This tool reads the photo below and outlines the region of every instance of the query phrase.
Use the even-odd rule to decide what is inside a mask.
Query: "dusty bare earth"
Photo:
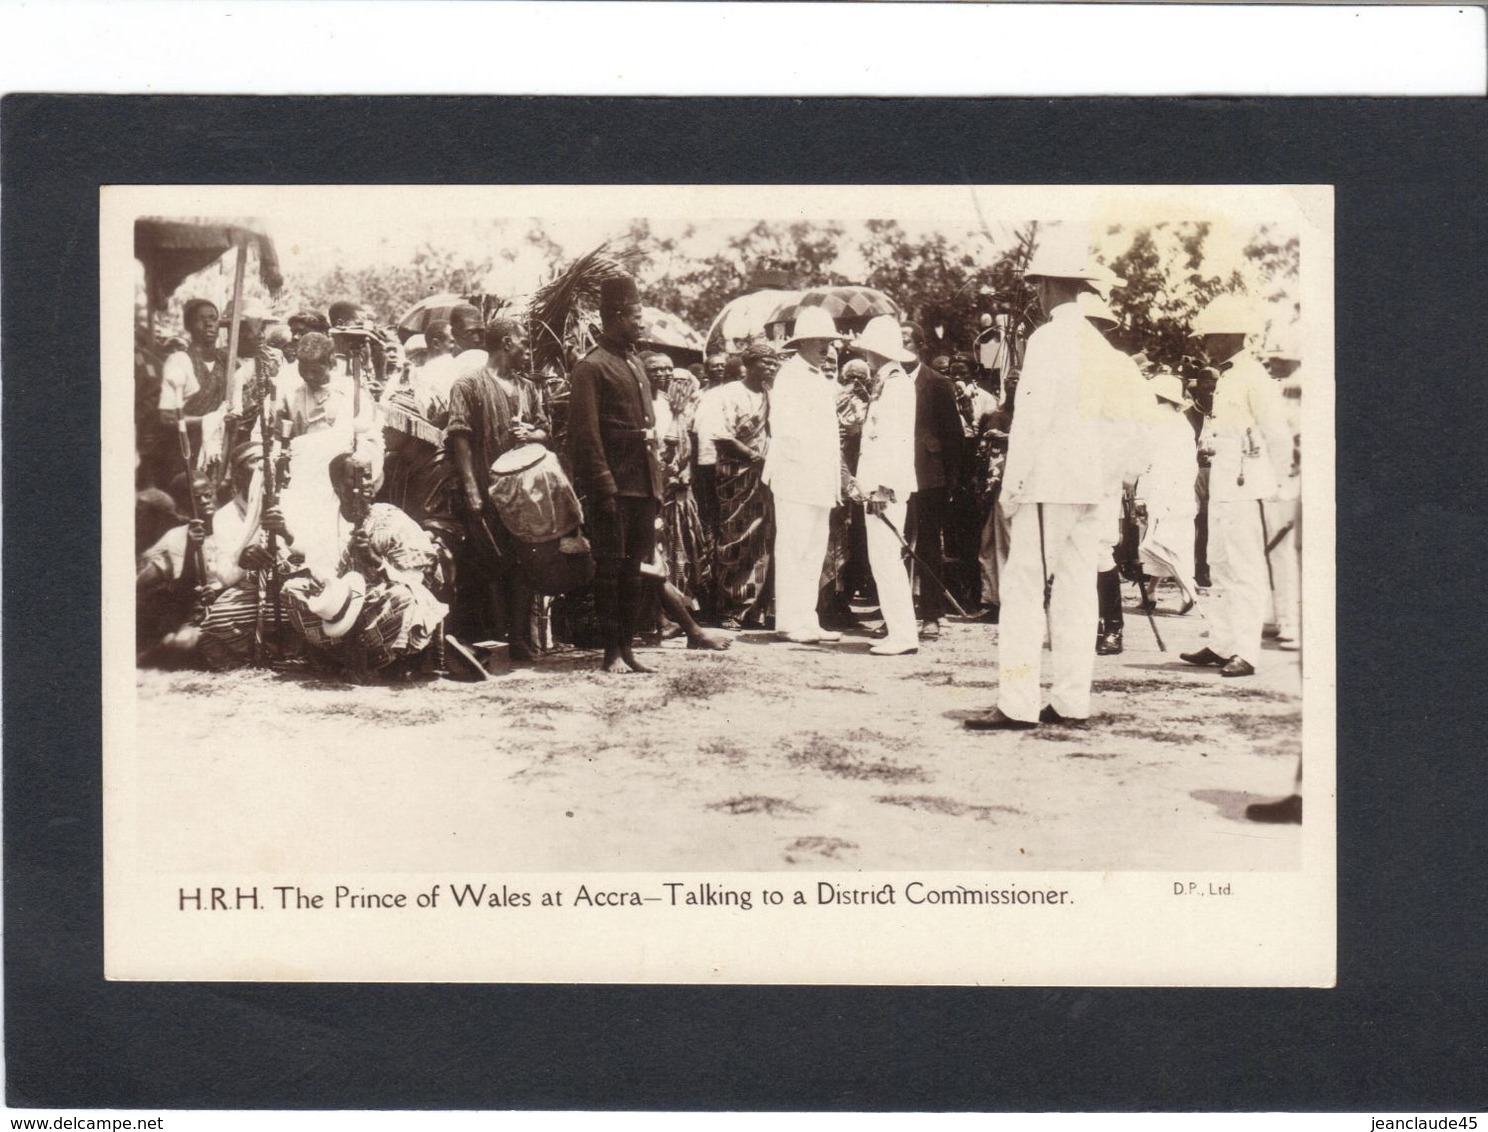
[[[907,657],[871,658],[866,633],[832,646],[793,646],[765,633],[743,633],[728,654],[688,652],[677,642],[639,654],[660,670],[654,675],[605,676],[589,652],[563,652],[483,684],[439,683],[366,687],[270,672],[139,672],[139,846],[145,867],[213,870],[420,871],[891,869],[1272,870],[1300,865],[1300,828],[1246,823],[1245,803],[1286,794],[1300,748],[1301,703],[1298,655],[1266,648],[1257,677],[1234,680],[1179,664],[1176,653],[1201,646],[1198,618],[1158,615],[1166,655],[1129,600],[1124,655],[1096,660],[1096,720],[1086,732],[1048,726],[1022,734],[966,732],[960,720],[993,704],[996,684],[996,626],[948,622],[942,639]]]

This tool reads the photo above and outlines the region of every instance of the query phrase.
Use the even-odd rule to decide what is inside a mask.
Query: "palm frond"
[[[559,373],[567,373],[565,349],[571,338],[576,340],[580,325],[596,320],[601,285],[605,280],[634,274],[634,266],[639,258],[639,250],[633,247],[617,248],[607,241],[578,258],[560,271],[537,291],[528,310],[528,323],[533,329],[531,347],[535,371],[541,372],[551,365]]]

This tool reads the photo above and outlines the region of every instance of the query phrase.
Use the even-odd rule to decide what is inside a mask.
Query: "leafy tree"
[[[444,292],[465,293],[477,290],[494,265],[492,259],[476,260],[427,244],[417,250],[408,264],[385,264],[349,271],[338,267],[301,290],[302,303],[324,310],[335,300],[350,297],[359,303],[373,320],[384,325],[394,324],[412,304],[427,296]]]
[[[993,307],[1016,310],[1026,301],[1020,277],[1033,230],[1032,225],[1018,232],[1016,243],[996,254],[989,262],[940,233],[913,240],[896,220],[869,220],[860,251],[869,268],[863,283],[882,291],[899,303],[908,317],[921,323],[935,352],[969,350],[978,332],[978,316]]]
[[[679,239],[655,237],[647,220],[632,221],[629,237],[640,254],[637,268],[649,303],[671,311],[703,332],[727,302],[747,290],[761,268],[784,270],[794,288],[848,282],[836,267],[845,230],[834,222],[819,224],[808,221],[785,223],[759,221],[743,233],[728,238],[725,247],[701,260],[683,255],[681,245],[695,234],[689,227]]]
[[[1242,262],[1222,263],[1207,254],[1212,227],[1208,221],[1164,222],[1136,229],[1126,250],[1111,260],[1109,266],[1126,283],[1112,292],[1109,305],[1121,320],[1125,348],[1144,351],[1155,364],[1177,369],[1192,349],[1188,331],[1194,318],[1217,294],[1240,293],[1276,304],[1287,304],[1298,274],[1299,241],[1276,234],[1269,225],[1261,225],[1244,246]],[[1119,225],[1107,230],[1107,238],[1124,235]]]

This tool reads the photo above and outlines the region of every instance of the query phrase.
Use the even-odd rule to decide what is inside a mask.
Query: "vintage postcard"
[[[1330,186],[130,186],[101,188],[105,974],[118,980],[1244,986],[1333,986],[1336,966],[1334,551],[1333,194]],[[123,523],[133,485],[134,555]]]

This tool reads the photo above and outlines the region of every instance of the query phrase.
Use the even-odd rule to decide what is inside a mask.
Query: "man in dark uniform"
[[[945,579],[943,548],[949,490],[961,479],[966,437],[951,380],[924,362],[925,339],[922,329],[916,323],[903,323],[901,330],[904,347],[918,359],[906,368],[916,387],[915,437],[915,464],[917,489],[911,501],[909,519],[915,551],[927,570],[920,580],[921,638],[928,640],[938,639],[946,603],[939,579]]]
[[[650,671],[636,660],[631,647],[641,610],[644,581],[640,568],[655,556],[656,530],[664,486],[650,385],[635,346],[644,330],[640,297],[633,278],[608,279],[601,285],[600,308],[602,331],[598,345],[572,370],[568,433],[571,459],[577,486],[585,501],[590,538],[596,562],[595,605],[605,649],[603,667],[606,672]]]

